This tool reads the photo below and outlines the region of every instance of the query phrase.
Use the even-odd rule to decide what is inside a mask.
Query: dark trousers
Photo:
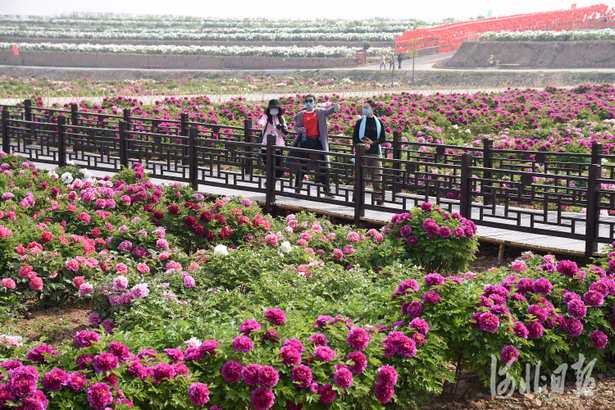
[[[284,172],[284,170],[282,167],[283,151],[281,150],[276,149],[275,152],[275,180],[279,179],[283,176]],[[262,157],[263,163],[266,167],[267,163],[266,149],[262,149],[261,153]]]
[[[300,161],[301,165],[298,169],[295,181],[295,187],[299,188],[306,170],[307,172],[308,163],[307,159],[310,158],[310,167],[313,168],[315,164],[317,168],[317,175],[320,182],[324,187],[326,192],[330,192],[330,185],[326,173],[327,169],[324,155],[301,153],[297,156],[304,159]],[[318,138],[308,138],[304,141],[301,141],[300,148],[310,149],[319,151],[323,150],[322,144]]]

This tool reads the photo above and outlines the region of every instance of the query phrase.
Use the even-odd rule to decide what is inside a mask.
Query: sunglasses
[[[312,102],[313,104],[314,100],[310,99],[311,100],[305,100],[306,103]]]

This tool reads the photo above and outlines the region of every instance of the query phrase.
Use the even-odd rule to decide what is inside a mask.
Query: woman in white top
[[[268,107],[264,111],[263,116],[256,122],[257,126],[263,129],[262,136],[263,136],[262,143],[264,146],[261,151],[266,154],[267,140],[267,136],[271,134],[277,135],[275,145],[282,147],[286,146],[285,137],[289,132],[283,115],[285,111],[281,106],[277,98],[269,101]],[[283,151],[279,149],[276,149],[275,166],[275,179],[279,179],[283,175],[284,171],[281,166]],[[266,155],[263,155],[263,161],[266,166]]]

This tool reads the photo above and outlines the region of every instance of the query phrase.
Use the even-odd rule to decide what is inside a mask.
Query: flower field
[[[553,371],[563,364],[576,362],[581,353],[603,371],[612,359],[615,330],[615,252],[611,245],[591,267],[527,252],[510,267],[475,273],[466,271],[477,250],[476,226],[470,221],[428,203],[393,217],[389,225],[379,230],[340,226],[304,213],[272,218],[249,200],[236,197],[209,200],[182,184],[155,185],[137,162],[113,177],[93,179],[88,170],[71,165],[48,172],[36,168],[22,157],[1,153],[0,253],[0,319],[3,325],[0,341],[0,407],[97,409],[147,408],[152,409],[357,409],[407,406],[441,392],[445,383],[455,380],[456,369],[474,371],[483,383],[488,384],[492,357],[516,377],[522,376],[525,363],[542,362],[543,373]],[[59,344],[24,340],[11,323],[29,311],[67,305],[75,301],[88,302],[90,327]]]
[[[498,32],[489,32],[482,35],[479,39],[499,41],[571,41],[594,40],[611,40],[615,39],[615,31],[611,29],[600,29],[602,30],[582,31],[540,31],[506,32],[508,31]]]
[[[386,132],[401,131],[403,141],[454,144],[471,147],[482,146],[483,137],[494,138],[494,149],[512,149],[520,152],[529,151],[589,153],[593,142],[602,142],[605,155],[610,155],[614,146],[615,104],[615,88],[611,85],[588,85],[567,89],[547,88],[542,90],[528,89],[510,89],[500,93],[483,93],[469,94],[457,93],[426,96],[404,92],[374,95],[378,103],[376,114],[387,126]],[[232,126],[241,126],[244,119],[260,119],[265,102],[255,103],[238,98],[226,103],[214,104],[205,96],[185,98],[162,97],[149,107],[136,98],[120,97],[106,97],[101,105],[83,101],[79,103],[79,111],[106,114],[117,114],[127,107],[136,119],[136,129],[140,129],[138,118],[154,118],[158,120],[179,120],[181,113],[187,113],[191,122]],[[319,96],[318,101],[319,106],[328,106],[337,101],[340,111],[332,115],[328,122],[330,135],[338,136],[336,142],[349,142],[355,122],[360,118],[361,98],[341,98],[333,93]],[[288,117],[294,116],[303,106],[301,95],[285,96],[281,91],[279,99]],[[243,82],[258,87],[259,81],[251,78]],[[42,100],[32,102],[42,108]]]
[[[264,46],[208,46],[154,45],[108,44],[92,44],[86,43],[82,44],[64,43],[24,43],[17,43],[19,50],[33,51],[77,52],[98,53],[121,53],[154,54],[199,55],[224,56],[252,56],[275,57],[319,57],[342,58],[356,58],[357,49],[348,47],[337,47],[315,46],[311,47],[281,46],[276,47]],[[368,55],[379,55],[389,53],[391,48],[374,48],[367,50]],[[8,49],[14,45],[11,43],[0,43],[0,49]]]

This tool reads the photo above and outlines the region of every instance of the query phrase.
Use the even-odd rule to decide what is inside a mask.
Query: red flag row
[[[448,52],[459,48],[464,41],[475,40],[482,34],[488,32],[511,31],[567,31],[579,29],[610,27],[615,26],[615,9],[609,9],[608,5],[600,4],[592,6],[567,10],[515,15],[452,23],[434,27],[407,31],[397,38],[395,43],[397,52],[404,52],[415,48],[419,49],[433,47],[438,47],[440,52]]]

